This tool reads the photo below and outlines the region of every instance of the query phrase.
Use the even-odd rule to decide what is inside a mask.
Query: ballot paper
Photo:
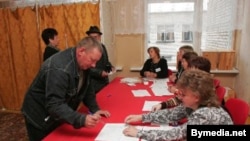
[[[138,90],[131,90],[134,96],[137,97],[151,96],[149,92],[145,89],[140,89]]]
[[[167,95],[168,96],[175,95],[173,93],[169,92],[167,87],[165,86],[154,86],[156,87],[151,87],[151,89],[154,95],[157,96],[162,96]]]
[[[153,106],[158,104],[162,102],[160,101],[145,101],[144,104],[142,111],[151,111]]]
[[[123,130],[127,127],[127,125],[123,123],[113,123],[115,124],[110,123],[109,124],[105,124],[101,131],[100,131],[98,135],[95,139],[95,141],[139,141],[139,138],[134,137],[130,137],[126,136],[123,134]],[[140,129],[139,126],[138,129]]]
[[[126,77],[124,78],[123,78],[119,81],[122,83],[141,83],[141,79],[137,77]]]
[[[154,83],[150,86],[152,91],[156,97],[157,96],[172,95],[174,94],[168,91],[168,84],[167,86],[168,79],[156,79],[152,82]]]
[[[95,139],[95,141],[139,141],[139,138],[133,137],[129,137],[124,135],[123,132],[123,130],[128,126],[124,123],[107,123],[109,124],[105,124],[101,131],[100,131],[98,135]],[[161,125],[159,126],[153,126],[155,127],[147,126],[135,126],[137,129],[142,130],[169,130],[174,127],[165,125],[161,126]],[[147,141],[142,139],[141,141]]]

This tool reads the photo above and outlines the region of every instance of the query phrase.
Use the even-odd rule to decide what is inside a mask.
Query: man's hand
[[[90,114],[86,116],[85,125],[85,127],[95,127],[96,125],[100,120],[101,116],[97,115],[92,115]]]
[[[102,71],[102,77],[107,77],[108,76],[108,72],[104,71]]]
[[[95,115],[107,117],[110,117],[110,113],[108,111],[104,110],[100,110],[95,113],[93,114]]]

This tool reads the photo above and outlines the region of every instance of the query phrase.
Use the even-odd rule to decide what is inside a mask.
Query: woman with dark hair
[[[192,46],[188,45],[184,45],[180,47],[177,55],[177,72],[174,74],[170,76],[169,75],[169,80],[172,82],[176,82],[178,78],[184,70],[184,68],[182,66],[182,58],[185,53],[190,52],[194,52],[194,50]]]
[[[158,47],[149,47],[148,50],[147,50],[150,57],[150,58],[146,60],[142,69],[140,72],[140,74],[142,77],[153,78],[167,78],[168,76],[168,69],[167,60],[163,58],[160,57],[160,51]]]
[[[187,70],[192,67],[192,68],[196,68],[202,70],[205,68],[210,68],[211,64],[210,65],[208,61],[208,63],[203,61],[199,62],[200,59],[199,58],[197,63],[196,58],[198,58],[198,54],[195,52],[186,52],[182,57],[182,65],[183,71],[177,76],[176,83],[181,76],[185,69],[186,70]],[[178,105],[182,102],[181,101],[178,96],[180,92],[176,87],[175,84],[169,84],[168,86],[168,90],[176,95],[176,96],[160,103],[155,105],[152,107],[152,111],[156,111],[162,109],[173,107]],[[193,63],[193,61],[196,61],[196,64]],[[203,65],[209,65],[207,66],[202,66]],[[200,63],[204,63],[205,64],[200,64]],[[199,64],[201,67],[198,67]],[[206,69],[205,71],[207,71]]]
[[[58,48],[59,42],[58,33],[56,29],[52,28],[47,28],[42,31],[42,35],[41,36],[43,40],[46,45],[46,46],[43,56],[43,61],[44,61],[61,50]]]

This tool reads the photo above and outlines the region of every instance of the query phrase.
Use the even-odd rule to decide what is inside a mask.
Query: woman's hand
[[[173,85],[169,85],[168,87],[168,91],[172,93],[175,93],[177,91],[175,90],[179,90]]]
[[[125,118],[125,123],[129,123],[142,121],[142,115],[130,115]]]
[[[144,74],[145,77],[150,78],[156,78],[157,76],[157,74],[149,71],[145,71]]]
[[[132,126],[129,126],[123,130],[123,134],[126,136],[136,137],[137,134],[139,130],[136,128]]]
[[[150,71],[145,71],[144,74],[145,77],[149,77],[150,75]]]
[[[177,75],[173,74],[168,77],[170,82],[175,82],[176,78],[176,76]]]
[[[158,104],[153,106],[151,110],[151,111],[155,112],[153,111],[157,111],[160,110],[162,105],[160,103]]]

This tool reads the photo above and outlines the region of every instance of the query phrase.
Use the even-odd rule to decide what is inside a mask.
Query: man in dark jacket
[[[98,61],[95,68],[92,68],[90,73],[92,78],[93,85],[95,90],[95,93],[97,93],[104,87],[109,83],[109,76],[108,78],[109,73],[115,72],[115,68],[112,65],[109,60],[107,51],[105,45],[101,43],[101,36],[102,34],[97,26],[90,26],[89,30],[85,33],[89,36],[94,38],[102,44],[103,52],[101,59]]]
[[[76,47],[67,49],[52,56],[45,61],[42,66],[27,92],[23,102],[22,111],[24,115],[27,129],[30,141],[36,141],[41,140],[48,134],[62,123],[70,123],[74,128],[89,127],[94,127],[99,122],[101,115],[108,117],[110,116],[109,112],[100,109],[97,103],[94,91],[90,79],[89,70],[91,67],[95,67],[97,61],[101,58],[102,50],[100,43],[93,38],[89,37],[86,37],[79,42]],[[81,101],[89,108],[89,111],[93,114],[84,114],[76,111]]]

